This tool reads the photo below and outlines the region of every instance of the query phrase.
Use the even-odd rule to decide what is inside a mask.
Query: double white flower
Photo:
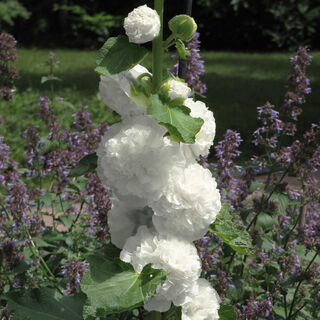
[[[159,34],[160,28],[160,18],[157,12],[146,5],[144,5],[134,9],[124,20],[124,26],[125,30],[130,42],[141,44],[146,42],[151,41]]]

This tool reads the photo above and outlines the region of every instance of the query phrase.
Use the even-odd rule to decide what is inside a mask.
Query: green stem
[[[162,314],[160,312],[152,311],[150,315],[151,316],[150,319],[153,320],[162,320]]]
[[[157,12],[160,18],[160,31],[158,36],[153,40],[152,45],[153,66],[152,70],[153,74],[153,93],[156,93],[159,89],[162,81],[163,57],[163,45],[162,47],[163,41],[162,42],[163,36],[163,18],[164,4],[164,0],[155,0],[154,3],[154,8]]]
[[[294,294],[290,308],[288,319],[288,320],[293,318],[293,316],[292,314],[296,298],[297,295],[300,287],[304,279],[302,278],[299,282],[295,290]],[[307,272],[312,264],[316,258],[318,254],[318,252],[316,252],[306,268],[304,272],[305,273]],[[302,308],[298,310],[300,311]]]

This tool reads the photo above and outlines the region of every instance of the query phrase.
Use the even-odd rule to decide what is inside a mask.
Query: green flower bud
[[[170,29],[175,37],[184,41],[190,41],[194,35],[197,29],[197,25],[192,17],[191,17],[187,15],[177,15],[170,20],[168,24]]]

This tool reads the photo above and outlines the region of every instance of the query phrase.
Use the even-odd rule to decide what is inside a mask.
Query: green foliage
[[[31,13],[17,0],[2,0],[0,3],[0,25],[1,33],[4,29],[5,31],[6,26],[14,26],[16,18],[21,18],[26,20],[30,18]]]
[[[27,291],[23,294],[16,292],[11,293],[6,296],[8,300],[8,307],[10,311],[14,311],[14,320],[41,320],[46,319],[51,320],[82,320],[82,311],[85,299],[84,295],[82,294],[72,297],[68,297],[64,296],[54,289],[48,288],[39,288]]]
[[[231,305],[227,303],[223,302],[224,303],[221,303],[218,313],[219,313],[219,320],[235,320],[237,319],[237,315],[232,305]]]
[[[154,118],[159,124],[164,126],[168,129],[169,137],[178,142],[191,143],[195,143],[195,137],[201,128],[203,121],[201,118],[194,118],[190,116],[190,109],[185,106],[181,103],[180,99],[176,99],[171,101],[167,101],[162,97],[156,94],[152,96],[151,103],[147,110],[147,114]]]
[[[121,25],[123,19],[122,16],[117,16],[108,14],[105,12],[101,11],[91,14],[89,14],[87,10],[79,5],[54,4],[53,8],[55,12],[56,11],[62,11],[68,13],[68,16],[71,21],[76,29],[82,29],[93,32],[97,36],[99,41],[104,41],[108,37],[110,28],[117,27]]]
[[[150,265],[145,266],[140,275],[133,271],[131,264],[126,264],[119,260],[119,256],[120,250],[109,244],[104,250],[89,256],[88,260],[90,264],[90,270],[81,281],[81,288],[88,298],[84,308],[84,319],[90,319],[93,317],[102,317],[114,313],[118,313],[133,309],[142,305],[144,301],[150,298],[155,294],[157,286],[166,278],[165,271],[152,269]]]
[[[98,158],[96,153],[92,153],[87,155],[81,159],[76,167],[70,170],[69,176],[72,177],[76,177],[81,176],[93,171],[97,168],[97,162]]]
[[[119,36],[117,37],[113,37],[108,39],[99,51],[97,55],[96,62],[97,66],[95,70],[100,74],[106,76],[119,73],[132,68],[139,63],[145,58],[148,53],[146,49],[135,43],[130,43],[126,36]]]
[[[221,240],[227,244],[234,250],[242,254],[250,254],[250,249],[252,245],[251,242],[251,238],[249,234],[244,227],[239,224],[239,223],[235,221],[230,213],[230,207],[226,203],[222,203],[222,208],[216,219],[216,221],[210,226],[209,230],[212,232],[217,234]]]

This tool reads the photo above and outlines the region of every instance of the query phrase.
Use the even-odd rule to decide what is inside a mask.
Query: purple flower
[[[1,97],[7,100],[11,100],[13,98],[13,94],[15,90],[14,86],[14,82],[19,76],[18,70],[10,65],[13,62],[17,60],[16,50],[16,46],[17,42],[12,35],[4,33],[0,33],[0,75],[1,73],[0,82],[0,97]]]
[[[205,73],[204,66],[204,62],[200,56],[200,45],[199,36],[200,36],[199,32],[196,32],[192,40],[188,44],[188,49],[190,54],[187,58],[187,67],[186,82],[188,86],[196,91],[200,92],[200,94],[204,94],[207,90],[206,85],[200,80],[200,76]],[[178,76],[178,63],[168,70],[173,74]],[[178,57],[177,53],[171,57],[176,60]]]
[[[76,294],[78,291],[80,282],[83,277],[88,271],[89,264],[88,263],[84,261],[80,262],[76,259],[71,261],[65,265],[61,267],[61,272],[64,276],[64,277],[68,279],[67,289],[63,291],[64,294],[68,296],[72,296]]]

